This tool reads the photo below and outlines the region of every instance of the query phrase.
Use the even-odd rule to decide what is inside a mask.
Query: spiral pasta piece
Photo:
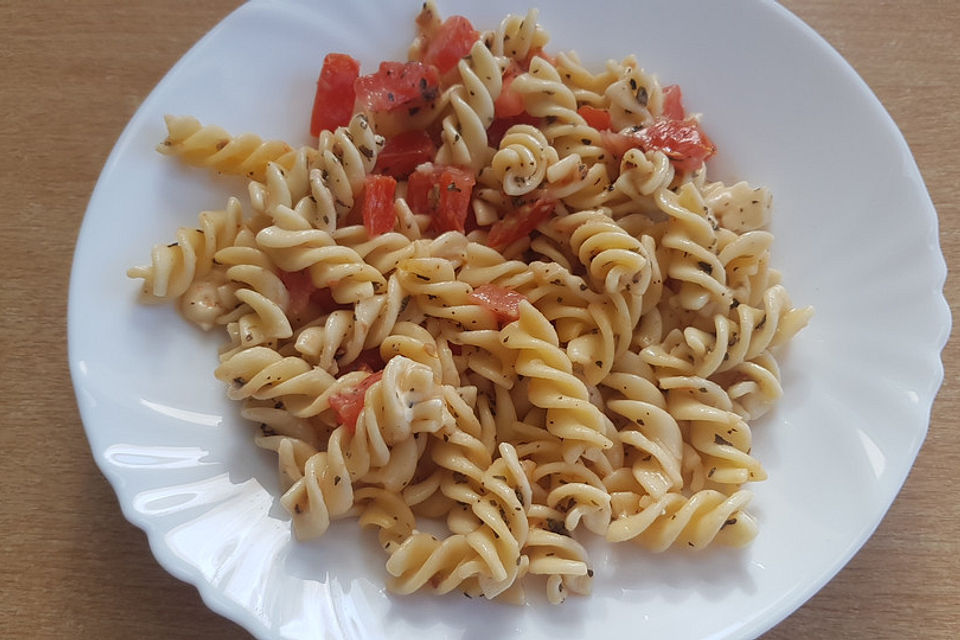
[[[245,176],[254,180],[263,180],[267,166],[272,161],[282,166],[289,166],[294,158],[294,149],[288,144],[279,140],[265,141],[258,136],[250,133],[233,136],[220,127],[209,125],[204,126],[195,117],[166,115],[165,120],[169,135],[156,148],[160,153],[175,156],[187,164],[210,168],[220,173]]]
[[[398,356],[387,363],[382,379],[372,384],[364,393],[364,404],[353,431],[341,425],[331,434],[326,451],[316,453],[307,460],[302,477],[284,493],[280,501],[292,515],[295,533],[301,540],[323,535],[332,519],[345,514],[353,507],[353,484],[358,481],[378,484],[392,493],[402,489],[413,477],[417,459],[422,452],[412,434],[436,431],[442,424],[442,402],[437,382],[429,368]]]
[[[675,329],[669,333],[662,344],[648,347],[641,352],[645,361],[665,371],[670,370],[680,374],[707,377],[730,370],[744,362],[754,359],[769,349],[785,343],[806,325],[812,312],[810,308],[793,309],[786,291],[780,284],[765,291],[762,309],[739,303],[731,313],[733,318],[718,314],[713,317],[713,323],[708,331],[691,325],[682,331]]]
[[[557,153],[548,143],[543,133],[536,127],[521,124],[511,126],[503,136],[499,149],[492,159],[491,166],[494,173],[502,185],[502,189],[507,195],[516,196],[527,194],[538,187],[544,179],[548,166],[558,161]]]
[[[606,539],[616,542],[631,540],[659,553],[675,545],[684,545],[694,549],[702,549],[714,543],[737,547],[745,545],[755,537],[757,529],[755,520],[742,509],[750,503],[753,494],[741,489],[728,496],[713,490],[701,490],[688,498],[678,493],[669,493],[659,498],[627,492],[615,492],[612,497],[616,517],[609,528]]]
[[[334,374],[341,370],[342,366],[351,364],[364,350],[379,347],[393,329],[395,324],[409,302],[395,277],[388,280],[385,292],[357,301],[351,310],[335,310],[299,329],[295,336],[294,349],[310,363]]]
[[[192,229],[183,227],[178,230],[175,243],[155,246],[152,252],[150,265],[130,268],[127,272],[128,277],[144,279],[141,300],[153,303],[176,298],[182,295],[195,280],[209,272],[213,266],[214,256],[218,250],[232,245],[243,225],[241,205],[236,198],[230,198],[225,209],[221,211],[204,211],[199,214],[200,229]]]
[[[726,272],[722,263],[713,250],[716,245],[716,222],[693,183],[685,183],[675,193],[669,190],[659,190],[655,196],[657,206],[670,217],[662,241],[662,246],[669,251],[665,274],[681,283],[676,297],[677,302],[685,309],[701,311],[716,308],[727,309],[733,302],[733,296],[726,282]]]
[[[467,458],[451,454],[445,456],[461,462],[452,476],[454,485],[470,487],[456,493],[458,498],[468,504],[481,524],[475,529],[466,533],[455,533],[441,541],[425,533],[415,533],[405,540],[391,555],[386,568],[393,578],[389,585],[396,593],[411,593],[428,585],[437,593],[445,593],[459,586],[476,581],[482,595],[488,598],[496,597],[510,587],[526,567],[520,551],[527,538],[528,525],[526,511],[529,498],[528,480],[513,448],[507,442],[500,445],[500,457],[491,464],[485,472],[472,466]]]
[[[272,226],[257,233],[257,243],[282,270],[289,271],[300,271],[307,268],[316,288],[330,288],[335,301],[342,304],[349,304],[370,296],[386,284],[384,276],[374,267],[368,264],[351,248],[337,244],[327,232],[317,229],[292,231]]]
[[[609,108],[613,129],[620,130],[629,127],[645,126],[653,122],[654,117],[662,113],[663,103],[663,92],[656,78],[639,67],[635,58],[631,56],[620,65],[619,78],[606,89],[605,96],[609,103]]]
[[[589,448],[607,449],[614,444],[604,433],[605,427],[602,413],[589,401],[586,386],[572,371],[572,364],[564,352],[559,348],[556,333],[552,326],[538,310],[526,301],[519,304],[519,320],[502,329],[501,344],[517,352],[516,372],[529,379],[528,389],[531,402],[536,406],[547,410],[546,420],[550,433],[565,440],[564,460],[573,461]]]
[[[542,57],[535,57],[530,62],[529,71],[517,77],[511,85],[511,90],[522,95],[526,110],[530,115],[546,119],[542,130],[547,140],[556,150],[561,159],[575,153],[589,166],[606,159],[607,153],[601,145],[599,132],[587,124],[585,119],[577,112],[578,105],[574,93],[564,84],[558,70]],[[603,185],[604,191],[609,183],[605,172],[607,183]]]
[[[442,143],[437,152],[436,161],[438,164],[468,166],[478,171],[488,163],[494,152],[489,146],[486,131],[494,119],[494,102],[501,92],[502,78],[500,65],[496,58],[479,40],[473,46],[469,54],[458,62],[461,84],[454,86],[449,93],[449,101],[452,112],[442,120]]]
[[[549,34],[538,24],[537,19],[540,12],[536,9],[530,9],[525,16],[510,14],[503,19],[497,29],[484,32],[481,36],[481,40],[484,44],[495,56],[508,58],[519,63],[523,62],[543,48],[549,42]]]
[[[558,52],[555,57],[557,70],[561,77],[564,84],[571,89],[579,105],[587,105],[599,108],[606,108],[608,100],[605,94],[609,86],[618,80],[622,72],[622,64],[608,59],[603,70],[597,73],[591,72],[584,66],[576,52]]]
[[[657,387],[656,379],[650,367],[644,364],[635,354],[627,353],[617,361],[614,371],[602,380],[602,385],[616,392],[621,397],[607,399],[607,408],[627,420],[627,425],[618,431],[618,437],[623,445],[636,454],[627,456],[632,476],[648,495],[658,498],[671,491],[679,491],[683,486],[681,468],[683,445],[683,436],[675,418],[669,411],[664,393]]]
[[[689,443],[701,456],[707,479],[715,483],[727,485],[739,485],[745,482],[764,480],[768,476],[759,461],[751,455],[752,435],[750,427],[733,409],[732,402],[720,385],[704,378],[688,376],[672,376],[659,379],[659,386],[666,391],[668,409],[678,422],[687,421]]]

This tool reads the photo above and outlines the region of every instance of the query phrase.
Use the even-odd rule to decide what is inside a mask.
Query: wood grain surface
[[[166,574],[155,562],[142,532],[124,520],[114,494],[92,460],[75,404],[66,359],[67,287],[74,243],[89,196],[106,157],[125,124],[158,80],[199,37],[237,6],[236,0],[77,0],[70,2],[0,0],[0,207],[0,402],[2,457],[0,638],[247,638],[247,632],[205,608],[194,588]],[[822,591],[764,637],[773,640],[803,638],[960,638],[960,515],[957,474],[960,464],[960,404],[957,343],[951,342],[943,354],[947,377],[933,409],[930,433],[906,485],[872,539]],[[949,265],[960,259],[960,52],[956,38],[960,20],[960,3],[955,0],[787,0],[784,4],[823,35],[865,78],[902,130],[913,151],[939,213],[941,243]],[[945,291],[953,309],[960,298],[956,276],[949,277]],[[830,110],[830,95],[823,95],[823,109]]]

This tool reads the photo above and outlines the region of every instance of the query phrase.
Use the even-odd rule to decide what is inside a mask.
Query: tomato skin
[[[289,298],[287,309],[287,314],[289,318],[302,318],[309,305],[311,295],[316,289],[312,282],[308,269],[295,272],[280,271],[278,275],[287,290]]]
[[[447,18],[432,36],[426,45],[422,58],[422,63],[435,66],[441,75],[453,68],[461,58],[467,55],[480,35],[467,18],[458,15],[454,15]]]
[[[523,295],[513,290],[494,284],[486,284],[476,287],[468,296],[469,300],[486,308],[494,314],[501,325],[519,319],[519,303],[528,299]]]
[[[355,431],[357,420],[363,408],[365,393],[370,387],[382,378],[383,371],[372,374],[364,379],[354,388],[340,392],[331,396],[329,402],[339,421],[352,435]]]
[[[662,151],[670,160],[675,169],[682,171],[692,171],[698,168],[716,152],[716,147],[694,119],[680,121],[660,117],[647,127],[638,131],[622,133],[602,132],[602,145],[618,159],[630,148],[639,148],[645,151],[656,150]]]
[[[363,196],[362,209],[363,223],[370,238],[389,232],[394,228],[396,217],[394,206],[394,200],[397,182],[393,177],[375,174],[366,176]]]
[[[421,166],[409,176],[407,190],[407,202],[414,213],[431,216],[431,228],[437,232],[454,231],[464,232],[475,178],[471,171],[453,166],[427,164]]]
[[[418,165],[431,161],[435,155],[437,147],[427,132],[420,130],[413,130],[398,134],[388,140],[378,156],[374,172],[393,177],[399,180],[407,178]]]
[[[514,64],[506,69],[503,76],[501,92],[494,102],[494,110],[496,118],[507,118],[520,115],[525,112],[525,107],[522,95],[511,88],[512,83],[522,71]]]
[[[583,105],[576,110],[580,116],[584,118],[588,125],[599,131],[610,129],[612,123],[610,114],[608,110],[587,105]]]
[[[663,117],[675,120],[684,120],[686,116],[682,101],[682,92],[679,85],[670,85],[663,88]]]
[[[308,269],[295,272],[279,271],[278,275],[287,290],[289,299],[286,314],[293,324],[297,325],[342,307],[334,301],[329,288],[318,289],[314,286]]]
[[[371,111],[390,111],[400,108],[412,108],[422,106],[436,99],[439,93],[439,74],[436,67],[417,62],[406,63],[386,61],[381,63],[377,72],[357,78],[354,84],[356,99],[362,106]]]
[[[338,53],[331,53],[326,56],[317,82],[317,87],[311,117],[310,134],[317,137],[322,130],[333,130],[340,126],[347,125],[352,115],[355,99],[354,83],[359,76],[360,63],[349,55]]]
[[[716,147],[703,131],[695,120],[691,119],[683,121],[664,119],[658,119],[653,124],[638,132],[637,136],[644,151],[659,150],[669,157],[675,168],[682,171],[696,170],[702,163],[716,152]]]
[[[504,218],[492,225],[487,237],[487,244],[491,247],[499,249],[504,248],[519,239],[528,236],[541,223],[549,218],[555,212],[556,202],[553,198],[541,197],[531,204],[531,202],[508,214]]]

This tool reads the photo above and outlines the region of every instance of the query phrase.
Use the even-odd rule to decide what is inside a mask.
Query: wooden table
[[[1,0],[0,5],[0,153],[3,212],[0,218],[0,353],[2,466],[0,638],[243,638],[244,630],[207,610],[193,588],[169,576],[155,562],[142,533],[123,519],[112,491],[93,463],[75,405],[65,355],[66,293],[74,241],[93,185],[113,144],[130,116],[172,64],[204,33],[237,5],[236,0],[124,0],[79,0],[67,2]],[[946,380],[933,411],[930,433],[910,478],[874,537],[829,585],[765,638],[960,638],[960,522],[956,478],[960,463],[960,395],[957,366],[960,349],[955,342],[945,350]],[[845,0],[788,0],[784,3],[826,37],[867,80],[903,131],[917,159],[940,216],[942,247],[949,263],[960,259],[960,50],[955,39],[960,22],[960,4],[954,0]],[[946,284],[948,300],[960,301],[960,285],[954,275]]]

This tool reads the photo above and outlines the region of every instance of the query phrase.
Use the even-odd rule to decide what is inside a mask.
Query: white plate
[[[754,487],[761,534],[747,550],[652,555],[635,548],[591,547],[596,569],[595,594],[554,607],[539,603],[517,608],[457,597],[393,597],[383,591],[383,560],[370,533],[358,534],[355,522],[342,522],[318,542],[293,543],[286,516],[278,506],[275,461],[252,445],[251,432],[212,375],[219,336],[200,335],[169,309],[140,307],[124,270],[147,259],[152,244],[193,223],[199,210],[222,207],[229,192],[243,193],[243,184],[182,167],[152,150],[165,135],[163,113],[191,114],[231,130],[304,142],[315,77],[326,51],[353,52],[369,71],[381,59],[401,57],[412,35],[415,3],[249,2],[225,19],[181,60],[143,104],[112,151],[89,205],[76,250],[69,301],[70,365],[93,456],[115,489],[126,518],[147,532],[155,556],[170,573],[197,586],[208,605],[263,638],[575,638],[596,630],[653,638],[751,637],[760,634],[796,609],[840,569],[873,532],[902,484],[926,433],[932,400],[943,378],[939,356],[951,323],[942,291],[946,268],[938,245],[937,217],[906,144],[884,109],[856,73],[814,32],[773,2],[702,3],[696,0],[611,3],[601,11],[585,11],[583,2],[545,2],[540,21],[552,32],[551,50],[577,49],[590,64],[632,53],[665,83],[677,83],[721,150],[710,175],[768,185],[775,195],[774,258],[796,303],[816,305],[816,317],[783,357],[784,400],[776,412],[756,426],[755,450],[771,479]],[[467,4],[448,0],[440,5],[444,14],[464,13],[482,28],[528,7],[509,0]],[[676,16],[683,16],[683,41],[677,42]]]

